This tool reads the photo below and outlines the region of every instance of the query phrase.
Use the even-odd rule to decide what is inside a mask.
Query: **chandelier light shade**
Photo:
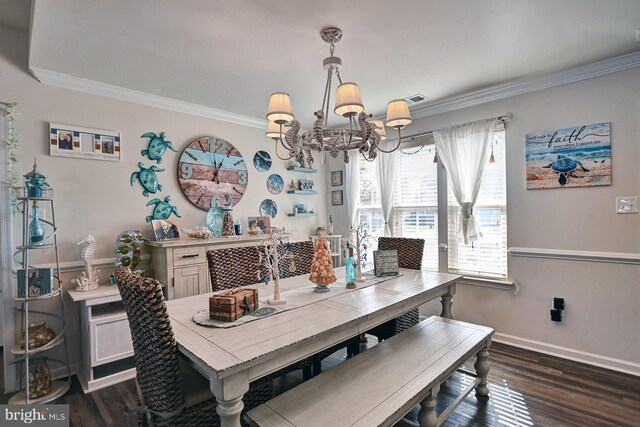
[[[371,120],[375,127],[373,131],[377,132],[380,137],[381,141],[386,140],[387,136],[385,126],[382,120]]]
[[[284,137],[285,134],[287,129],[286,127],[277,123],[273,121],[269,121],[266,133],[265,133],[267,137],[276,140]]]
[[[379,153],[389,153],[398,149],[402,140],[401,129],[412,122],[410,112],[406,101],[401,99],[388,102],[386,125],[397,129],[398,141],[394,148],[388,151],[379,147],[379,143],[388,137],[382,120],[370,120],[372,115],[366,114],[358,85],[353,82],[343,82],[341,77],[342,59],[334,55],[335,45],[342,37],[342,32],[339,28],[327,27],[320,32],[322,40],[329,44],[330,56],[324,59],[323,66],[327,73],[324,94],[321,108],[315,111],[315,119],[311,130],[301,131],[300,123],[293,115],[291,98],[286,92],[275,92],[270,97],[267,115],[269,121],[266,135],[275,140],[276,155],[283,160],[305,156],[307,164],[312,165],[314,161],[312,152],[321,153],[321,163],[325,165],[327,153],[335,158],[342,152],[344,162],[349,163],[349,151],[358,150],[366,161],[373,161]],[[330,110],[332,83],[334,77],[338,83],[336,92],[334,114],[349,119],[344,125],[334,128],[328,128],[328,118]],[[288,157],[282,157],[278,151],[279,144],[288,151]]]
[[[364,108],[358,85],[352,82],[345,82],[338,86],[336,94],[336,104],[334,110],[335,114],[345,117],[349,117],[354,116],[364,111]]]
[[[397,99],[389,102],[387,108],[386,125],[390,127],[397,128],[403,128],[407,125],[409,125],[412,121],[410,113],[407,102],[403,99]]]
[[[284,124],[294,119],[292,108],[291,99],[288,93],[282,92],[276,92],[271,95],[268,108],[267,119],[276,123],[277,124]]]

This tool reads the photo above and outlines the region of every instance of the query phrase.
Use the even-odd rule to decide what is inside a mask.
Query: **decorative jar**
[[[55,332],[51,329],[47,327],[45,321],[39,321],[30,324],[28,330],[28,341],[29,339],[28,349],[33,349],[41,347],[45,345],[51,341],[55,338]],[[20,342],[21,348],[25,348],[25,341],[24,333],[22,333],[20,338]]]
[[[30,361],[29,368],[29,382],[28,387],[30,399],[37,399],[52,393],[52,380],[50,370],[46,358],[38,358]]]
[[[222,236],[227,237],[236,236],[233,217],[232,212],[232,207],[224,207],[223,221]]]

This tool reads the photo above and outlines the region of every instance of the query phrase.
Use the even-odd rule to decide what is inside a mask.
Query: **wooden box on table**
[[[246,314],[258,308],[258,290],[252,289],[239,288],[234,289],[209,297],[210,319],[226,321],[234,321]]]

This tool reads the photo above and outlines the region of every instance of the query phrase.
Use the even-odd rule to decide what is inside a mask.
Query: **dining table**
[[[353,337],[425,303],[440,298],[442,307],[441,317],[453,318],[452,311],[453,298],[460,275],[420,270],[400,269],[398,276],[376,277],[371,273],[363,273],[364,281],[354,289],[345,289],[345,267],[335,268],[337,281],[329,286],[329,292],[314,292],[315,285],[308,280],[308,275],[295,276],[279,280],[280,291],[287,304],[279,307],[277,313],[231,327],[212,327],[196,323],[193,318],[198,312],[202,313],[209,308],[209,297],[219,292],[192,296],[171,300],[166,303],[178,349],[199,372],[209,379],[211,390],[217,401],[216,410],[223,427],[239,427],[244,395],[249,389],[249,383]],[[257,284],[244,287],[258,289],[261,306],[268,306],[266,300],[274,293],[274,285]]]

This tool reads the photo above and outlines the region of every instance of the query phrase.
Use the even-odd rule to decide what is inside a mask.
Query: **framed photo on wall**
[[[333,190],[331,193],[331,204],[334,206],[339,206],[343,205],[343,190]]]
[[[121,146],[120,133],[115,131],[87,128],[69,125],[50,123],[50,135],[49,144],[51,157],[68,157],[86,159],[113,161],[121,161]]]
[[[343,184],[343,173],[342,169],[337,171],[332,171],[331,174],[331,186],[335,187],[336,186],[342,186]]]

